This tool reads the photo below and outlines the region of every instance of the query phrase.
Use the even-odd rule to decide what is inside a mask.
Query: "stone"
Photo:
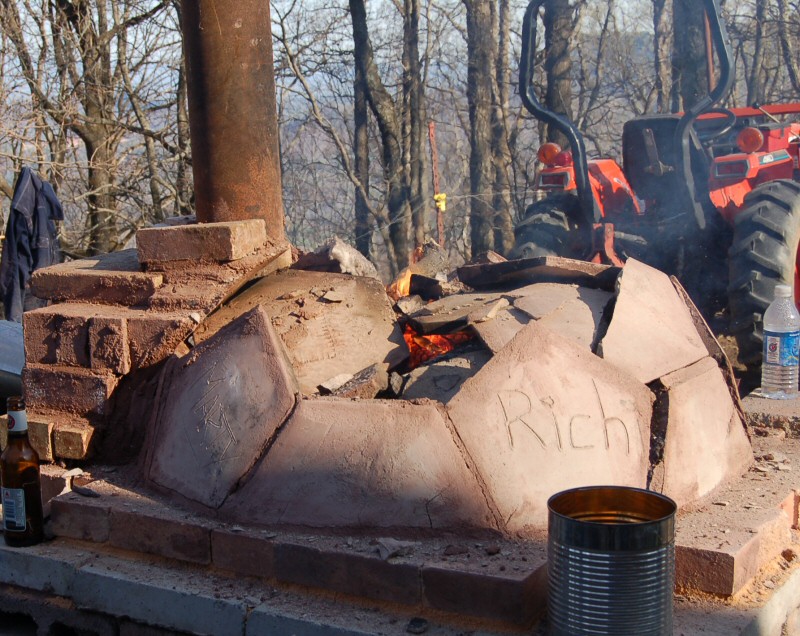
[[[645,487],[647,473],[653,396],[646,386],[574,343],[533,322],[525,327],[473,377],[464,382],[459,392],[446,406],[450,419],[485,486],[484,490],[503,520],[505,532],[529,534],[546,527],[547,517],[546,501],[551,495],[567,488],[601,484]]]
[[[494,521],[475,477],[470,471],[440,411],[435,404],[414,404],[402,401],[361,400],[350,401],[333,398],[314,398],[301,401],[245,484],[225,502],[220,512],[223,518],[240,522],[272,524],[277,523],[316,527],[400,527],[415,528],[494,527]]]
[[[666,392],[667,424],[664,453],[665,472],[662,493],[673,499],[680,507],[709,493],[727,478],[743,474],[753,462],[753,454],[744,425],[735,409],[723,374],[715,360],[708,357],[691,366],[663,377],[660,381]]]
[[[140,271],[136,250],[130,249],[89,258],[75,260],[36,270],[33,275],[31,283],[33,293],[38,297],[58,302],[71,301],[114,304],[132,306],[144,304],[163,283],[163,276],[159,273],[148,273]]]
[[[250,254],[267,242],[266,226],[262,218],[249,220],[193,224],[170,227],[146,228],[138,230],[136,237],[139,262],[148,266],[158,262],[185,261],[209,261],[222,262],[238,260]]]
[[[154,420],[155,426],[148,470],[149,480],[211,508],[220,506],[239,481],[254,464],[294,406],[297,385],[280,341],[272,328],[269,317],[263,308],[257,306],[201,344],[185,357],[173,361],[163,381]]]
[[[383,285],[375,279],[300,270],[288,270],[275,273],[256,282],[211,316],[194,333],[195,342],[199,344],[238,316],[261,304],[272,320],[273,327],[283,342],[303,395],[315,395],[318,386],[330,378],[343,373],[354,375],[368,366],[377,362],[385,367],[393,367],[408,357],[408,351]],[[330,290],[338,291],[347,300],[337,303],[326,302],[322,297]]]
[[[631,374],[645,384],[692,364],[707,356],[708,352],[696,328],[690,312],[667,275],[634,259],[628,259],[619,278],[616,305],[607,331],[599,344],[597,352],[601,357]]]
[[[59,411],[80,416],[92,415],[107,415],[110,411],[110,401],[112,394],[118,383],[118,377],[110,372],[98,373],[85,369],[70,367],[37,365],[28,363],[24,369],[22,378],[25,391],[27,407],[33,411]]]

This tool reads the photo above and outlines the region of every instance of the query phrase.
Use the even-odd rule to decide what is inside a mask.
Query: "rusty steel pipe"
[[[285,237],[281,189],[278,129],[270,19],[270,6],[268,0],[181,0],[182,26],[187,72],[190,129],[197,218],[199,222],[217,222],[265,218],[269,237],[276,239]]]

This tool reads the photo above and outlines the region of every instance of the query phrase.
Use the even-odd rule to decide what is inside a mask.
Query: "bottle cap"
[[[788,285],[780,284],[774,288],[774,294],[775,298],[788,298],[792,297],[792,287]]]

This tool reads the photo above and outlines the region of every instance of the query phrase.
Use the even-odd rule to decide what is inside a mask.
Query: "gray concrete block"
[[[75,576],[76,568],[86,560],[74,556],[65,560],[64,555],[55,553],[46,545],[23,548],[10,548],[4,545],[0,545],[0,582],[34,590],[51,593],[62,596],[68,596]]]
[[[316,620],[307,618],[298,618],[287,616],[272,609],[267,604],[263,604],[252,611],[247,621],[245,636],[264,636],[281,634],[287,636],[369,636],[373,631],[364,631],[354,628],[343,628],[325,624]]]
[[[76,574],[72,592],[73,600],[79,607],[118,616],[126,616],[134,620],[160,627],[213,636],[243,636],[247,609],[246,604],[233,600],[213,596],[213,586],[192,585],[192,575],[178,569],[168,570],[161,569],[154,576],[154,570],[142,565],[108,557],[103,557],[93,563],[80,568]]]

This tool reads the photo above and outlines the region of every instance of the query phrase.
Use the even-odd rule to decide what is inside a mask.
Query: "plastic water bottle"
[[[778,399],[790,399],[798,397],[798,372],[800,341],[800,315],[794,301],[791,286],[778,284],[775,288],[775,298],[764,313],[764,339],[761,392],[764,397]]]

